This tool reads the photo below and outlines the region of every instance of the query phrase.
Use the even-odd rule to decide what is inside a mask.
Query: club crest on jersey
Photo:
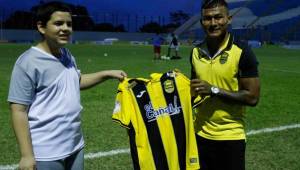
[[[227,61],[228,59],[228,55],[229,57],[228,53],[224,52],[221,54],[220,60],[219,60],[221,64],[225,64]]]
[[[178,114],[181,112],[181,106],[178,106],[177,103],[177,96],[174,96],[174,103],[169,103],[168,106],[164,107],[159,107],[158,109],[154,109],[151,102],[150,102],[144,106],[144,108],[146,112],[147,122],[151,122],[156,120],[159,117],[165,115],[170,115],[170,116]]]
[[[175,89],[174,85],[174,81],[172,80],[166,80],[163,84],[164,91],[166,91],[168,93],[173,93]]]

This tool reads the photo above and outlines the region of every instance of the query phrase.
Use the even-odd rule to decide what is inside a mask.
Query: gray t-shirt
[[[29,106],[28,115],[33,148],[36,160],[39,161],[49,161],[63,159],[79,149],[83,148],[84,144],[81,128],[80,119],[80,112],[82,109],[80,102],[80,73],[76,66],[75,59],[67,49],[63,48],[61,50],[62,55],[58,58],[43,51],[36,47],[32,47],[23,53],[16,62],[12,73],[9,91],[8,100],[9,102],[27,105]]]

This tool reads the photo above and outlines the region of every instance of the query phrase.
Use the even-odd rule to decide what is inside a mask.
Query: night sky
[[[98,13],[115,13],[139,15],[167,16],[168,16],[170,12],[179,10],[183,10],[184,12],[192,14],[197,12],[199,9],[200,0],[64,0],[62,1],[70,3],[74,5],[81,5],[86,7],[91,15]],[[29,11],[32,6],[39,4],[40,0],[0,0],[0,12],[6,11],[5,13],[11,12],[15,10],[22,10]],[[45,3],[48,0],[44,0]]]
[[[194,14],[199,11],[200,7],[201,0],[61,0],[75,5],[81,5],[86,7],[91,15],[98,13],[117,13],[126,14],[156,16],[168,16],[170,12],[181,10],[185,12],[190,14]],[[40,0],[0,0],[0,11],[2,14],[4,10],[5,13],[11,12],[15,10],[24,10],[29,11],[32,6],[39,4]],[[241,2],[247,0],[228,0],[228,2]],[[46,2],[50,0],[42,0]]]

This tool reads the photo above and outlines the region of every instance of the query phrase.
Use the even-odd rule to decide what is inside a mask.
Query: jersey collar
[[[206,40],[205,40],[201,43],[199,48],[201,52],[205,54],[207,56],[212,59],[219,55],[220,54],[224,52],[222,51],[230,50],[232,46],[233,42],[233,37],[229,32],[226,38],[225,38],[220,47],[218,51],[217,51],[212,57],[209,53]]]

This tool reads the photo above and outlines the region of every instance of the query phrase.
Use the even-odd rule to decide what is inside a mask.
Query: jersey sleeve
[[[8,99],[9,102],[27,105],[30,105],[32,102],[35,95],[35,84],[30,75],[28,75],[25,71],[19,64],[15,64],[11,77],[9,90]]]
[[[258,77],[258,62],[255,55],[249,46],[245,46],[242,53],[239,63],[239,77],[241,78]]]
[[[115,106],[114,108],[112,117],[113,121],[120,123],[121,125],[122,126],[129,129],[130,128],[131,116],[134,112],[134,109],[132,101],[130,89],[128,88],[124,88],[124,83],[120,83],[118,89],[118,90],[115,101]]]

